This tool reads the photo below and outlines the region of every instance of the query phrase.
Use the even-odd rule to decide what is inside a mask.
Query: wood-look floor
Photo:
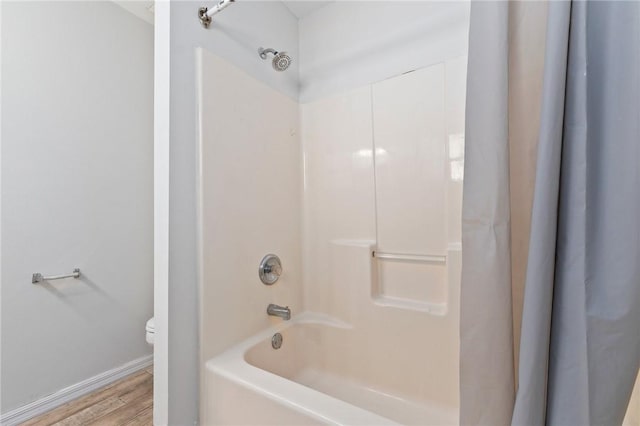
[[[152,418],[153,404],[153,383],[152,366],[139,372],[135,373],[94,392],[78,399],[70,402],[40,416],[23,423],[22,426],[38,426],[61,425],[67,426],[90,425],[114,426],[118,425],[135,426],[149,426],[153,424]]]

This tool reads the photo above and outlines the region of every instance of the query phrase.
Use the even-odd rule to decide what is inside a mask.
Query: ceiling
[[[298,18],[301,18],[315,11],[320,8],[325,6],[333,2],[333,0],[315,1],[297,0],[299,1],[291,0],[283,0],[283,2],[288,9]]]

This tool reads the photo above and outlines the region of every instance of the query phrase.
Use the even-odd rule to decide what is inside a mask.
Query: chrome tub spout
[[[267,314],[271,316],[276,316],[281,318],[285,320],[289,320],[291,317],[291,311],[289,307],[284,307],[277,305],[273,304],[269,304],[267,308]]]

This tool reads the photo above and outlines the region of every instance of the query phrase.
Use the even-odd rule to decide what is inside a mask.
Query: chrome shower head
[[[267,54],[270,53],[274,55],[272,62],[273,69],[279,72],[285,71],[290,65],[293,59],[285,52],[279,52],[271,48],[266,49],[260,48],[258,52],[261,58],[265,60],[267,59]]]
[[[292,61],[291,57],[285,52],[277,52],[274,57],[272,63],[273,69],[280,72],[286,70],[290,65]]]

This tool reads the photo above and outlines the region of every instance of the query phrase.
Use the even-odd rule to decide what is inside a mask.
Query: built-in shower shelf
[[[386,295],[379,295],[373,299],[375,304],[381,306],[423,312],[433,315],[442,316],[447,315],[448,308],[446,303],[431,303],[422,301],[385,296]]]
[[[375,275],[372,282],[372,295],[374,301],[377,305],[399,309],[423,312],[435,315],[445,315],[447,311],[447,304],[449,299],[447,258],[446,254],[413,254],[398,252],[377,250],[372,248],[370,254],[374,264]]]

